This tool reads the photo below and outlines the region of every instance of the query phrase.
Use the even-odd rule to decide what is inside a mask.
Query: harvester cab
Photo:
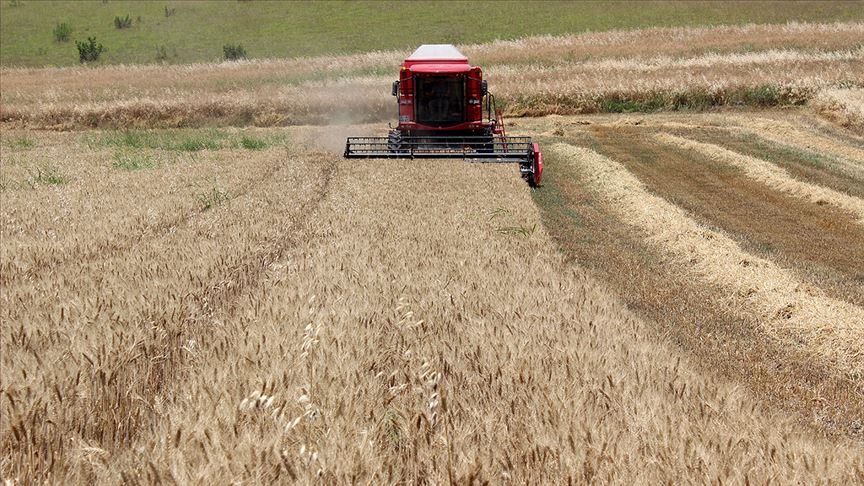
[[[392,95],[397,98],[398,124],[386,137],[348,137],[344,154],[345,158],[456,158],[491,163],[518,163],[522,177],[533,187],[539,185],[542,173],[542,155],[537,144],[528,137],[506,135],[503,119],[500,110],[496,109],[494,96],[489,92],[480,67],[470,65],[467,58],[451,45],[422,45],[412,55],[405,59],[399,73],[399,79],[392,84]]]

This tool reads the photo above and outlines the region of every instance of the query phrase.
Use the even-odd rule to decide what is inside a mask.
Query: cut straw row
[[[717,298],[737,300],[758,319],[766,333],[787,342],[798,343],[827,361],[835,363],[854,377],[861,377],[864,369],[864,309],[827,296],[818,288],[805,282],[771,262],[748,253],[724,233],[709,229],[693,220],[685,211],[657,196],[651,194],[641,182],[619,163],[590,150],[560,143],[552,148],[585,175],[587,185],[605,201],[612,212],[623,222],[648,236],[651,244],[669,256],[669,263],[680,267],[704,284],[722,288],[725,294]]]

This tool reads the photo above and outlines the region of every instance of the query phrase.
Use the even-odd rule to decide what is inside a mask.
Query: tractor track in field
[[[719,227],[750,251],[798,272],[836,296],[857,305],[864,305],[864,229],[849,215],[839,209],[806,201],[781,193],[765,184],[749,178],[739,170],[696,153],[658,144],[648,138],[644,132],[637,129],[619,129],[593,128],[591,132],[597,151],[621,163],[660,196],[696,216],[697,220],[711,227]],[[627,141],[626,145],[618,142],[623,136]]]
[[[228,272],[228,276],[219,283],[211,286],[208,290],[195,298],[200,305],[202,309],[207,309],[207,315],[211,316],[218,311],[226,311],[241,293],[256,285],[264,271],[272,264],[284,258],[286,252],[290,249],[313,238],[314,234],[307,232],[301,232],[296,236],[291,236],[296,230],[304,225],[316,213],[324,199],[328,196],[331,183],[338,171],[338,162],[331,158],[322,170],[320,187],[316,189],[312,197],[303,202],[297,211],[299,217],[284,228],[287,237],[271,242],[270,248],[265,249],[247,258]],[[229,284],[224,282],[239,282],[239,285]]]
[[[162,220],[154,225],[144,227],[123,239],[118,239],[111,242],[104,242],[92,250],[70,254],[64,254],[61,258],[47,259],[22,271],[9,274],[8,268],[0,272],[0,285],[9,286],[26,279],[32,280],[44,278],[47,272],[61,272],[65,269],[83,264],[94,263],[124,254],[142,243],[155,240],[162,236],[191,222],[198,216],[204,213],[206,209],[201,208],[197,210],[188,211],[166,220]],[[277,164],[271,166],[261,175],[241,186],[240,190],[233,194],[228,202],[238,200],[246,196],[263,181],[267,180],[279,171],[285,168],[284,164]]]
[[[110,432],[114,447],[132,444],[148,420],[154,420],[152,404],[135,397],[158,397],[182,383],[178,374],[190,372],[184,345],[199,332],[206,332],[206,326],[217,312],[229,312],[239,296],[255,287],[270,265],[284,257],[285,251],[316,235],[298,230],[313,216],[328,193],[331,182],[337,171],[337,163],[332,159],[321,168],[319,186],[296,210],[297,217],[283,227],[282,237],[261,243],[262,250],[246,256],[239,263],[227,269],[216,279],[197,292],[184,295],[174,310],[158,309],[142,309],[139,315],[140,325],[159,330],[150,346],[144,347],[118,369],[106,374],[111,377],[107,385],[123,383],[123,374],[136,375],[139,371],[146,374],[146,379],[137,383],[147,389],[131,389],[107,398],[127,402],[114,404],[117,408],[127,411],[124,425]],[[22,423],[12,426],[14,430],[21,429],[23,433],[13,435],[14,439],[3,447],[13,451],[25,446],[21,440],[28,440]],[[90,417],[85,409],[76,406],[81,416],[63,418],[74,423],[87,423]],[[89,438],[105,443],[104,430]],[[57,440],[50,433],[42,437],[46,445]],[[246,194],[257,185],[249,183]],[[128,383],[136,383],[131,379],[127,379]]]
[[[201,332],[206,332],[206,327],[217,314],[224,313],[230,315],[235,304],[240,296],[257,288],[263,275],[272,264],[284,258],[287,251],[315,237],[315,233],[297,231],[315,215],[321,204],[328,195],[331,183],[338,170],[338,159],[330,158],[321,171],[319,187],[314,190],[311,198],[305,200],[296,211],[297,217],[284,227],[283,237],[261,245],[264,249],[246,257],[239,263],[225,272],[218,282],[211,284],[200,292],[188,295],[192,308],[197,309],[184,318],[180,328],[170,339],[163,343],[160,352],[165,359],[159,361],[159,368],[156,372],[161,376],[155,393],[165,393],[165,386],[174,387],[183,382],[175,375],[168,377],[171,371],[192,372],[189,366],[183,366],[184,359],[183,344]],[[149,315],[145,314],[144,322],[156,318],[165,318],[157,311]],[[143,404],[138,404],[143,412],[145,408]]]

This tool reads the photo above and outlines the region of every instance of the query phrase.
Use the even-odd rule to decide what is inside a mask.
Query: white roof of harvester
[[[467,59],[456,47],[450,44],[429,44],[422,45],[415,50],[406,60],[411,61],[436,60],[445,60],[466,61]]]

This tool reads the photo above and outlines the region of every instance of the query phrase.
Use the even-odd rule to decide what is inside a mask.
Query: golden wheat
[[[830,120],[840,125],[854,130],[864,135],[864,89],[832,89],[822,91],[813,99],[811,103],[818,113]]]
[[[864,482],[864,449],[853,438],[820,436],[825,417],[798,417],[712,375],[675,344],[661,339],[601,284],[559,255],[515,166],[468,164],[461,161],[346,161],[339,158],[346,134],[381,133],[384,125],[345,125],[391,118],[394,104],[386,89],[404,53],[382,52],[359,55],[180,66],[114,66],[89,69],[0,69],[0,237],[0,479],[26,483],[402,482],[635,483]],[[463,46],[472,61],[483,66],[510,114],[591,113],[618,103],[737,104],[748,96],[798,104],[809,100],[820,113],[855,111],[857,92],[833,89],[864,81],[861,23],[639,30],[536,38]],[[666,255],[665,263],[751,316],[762,332],[848,378],[861,394],[864,312],[768,260],[751,256],[722,232],[704,228],[675,206],[651,194],[617,162],[588,150],[558,144],[554,151],[578,166],[591,183],[586,192]],[[665,128],[714,125],[837,157],[837,172],[861,175],[862,149],[803,126],[794,113],[705,115],[695,121],[669,116],[520,119],[512,127],[558,137],[583,124],[642,125]],[[332,124],[274,129],[224,129],[228,135],[291,140],[252,151],[222,143],[201,150],[105,143],[116,132],[54,133],[20,128],[147,127]],[[860,200],[797,181],[767,162],[676,137],[663,140],[710,153],[768,185],[860,213]],[[210,131],[126,133],[159,137]]]
[[[864,32],[861,23],[841,23],[677,29],[660,29],[519,40],[463,47],[474,62],[486,68],[494,90],[510,115],[574,114],[607,111],[623,101],[651,108],[747,104],[801,104],[821,90],[847,84],[864,85],[864,51],[857,41]],[[0,98],[0,119],[6,123],[43,128],[118,127],[177,127],[210,124],[271,126],[384,120],[392,117],[393,105],[387,89],[405,53],[384,52],[358,55],[179,66],[112,66],[96,68],[2,69],[3,89]],[[352,96],[333,96],[338,91]]]
[[[819,438],[758,404],[758,399],[707,375],[666,343],[652,339],[642,323],[581,270],[563,263],[541,225],[529,191],[512,166],[471,165],[460,161],[344,161],[302,141],[327,138],[322,129],[302,128],[290,132],[297,145],[289,154],[274,148],[259,152],[213,151],[195,161],[203,167],[256,180],[245,192],[161,232],[146,233],[134,245],[82,262],[73,255],[39,271],[10,264],[2,292],[2,407],[0,475],[8,479],[60,482],[385,482],[408,481],[622,482],[711,481],[853,482],[864,474],[860,444]],[[3,221],[23,210],[38,228],[62,213],[67,224],[53,227],[62,240],[75,234],[86,249],[123,231],[123,218],[92,218],[87,199],[70,197],[80,191],[114,194],[100,203],[136,214],[170,219],[176,190],[195,201],[183,184],[164,190],[133,187],[181,178],[190,167],[184,162],[84,179],[91,161],[99,172],[111,149],[88,148],[77,134],[30,134],[38,145],[65,146],[71,173],[80,174],[64,185],[4,190]],[[15,229],[16,246],[7,246],[4,228],[4,259],[14,259],[40,236]],[[200,185],[211,185],[205,170],[190,176]],[[127,203],[150,197],[146,206]],[[41,201],[46,210],[27,209]]]

